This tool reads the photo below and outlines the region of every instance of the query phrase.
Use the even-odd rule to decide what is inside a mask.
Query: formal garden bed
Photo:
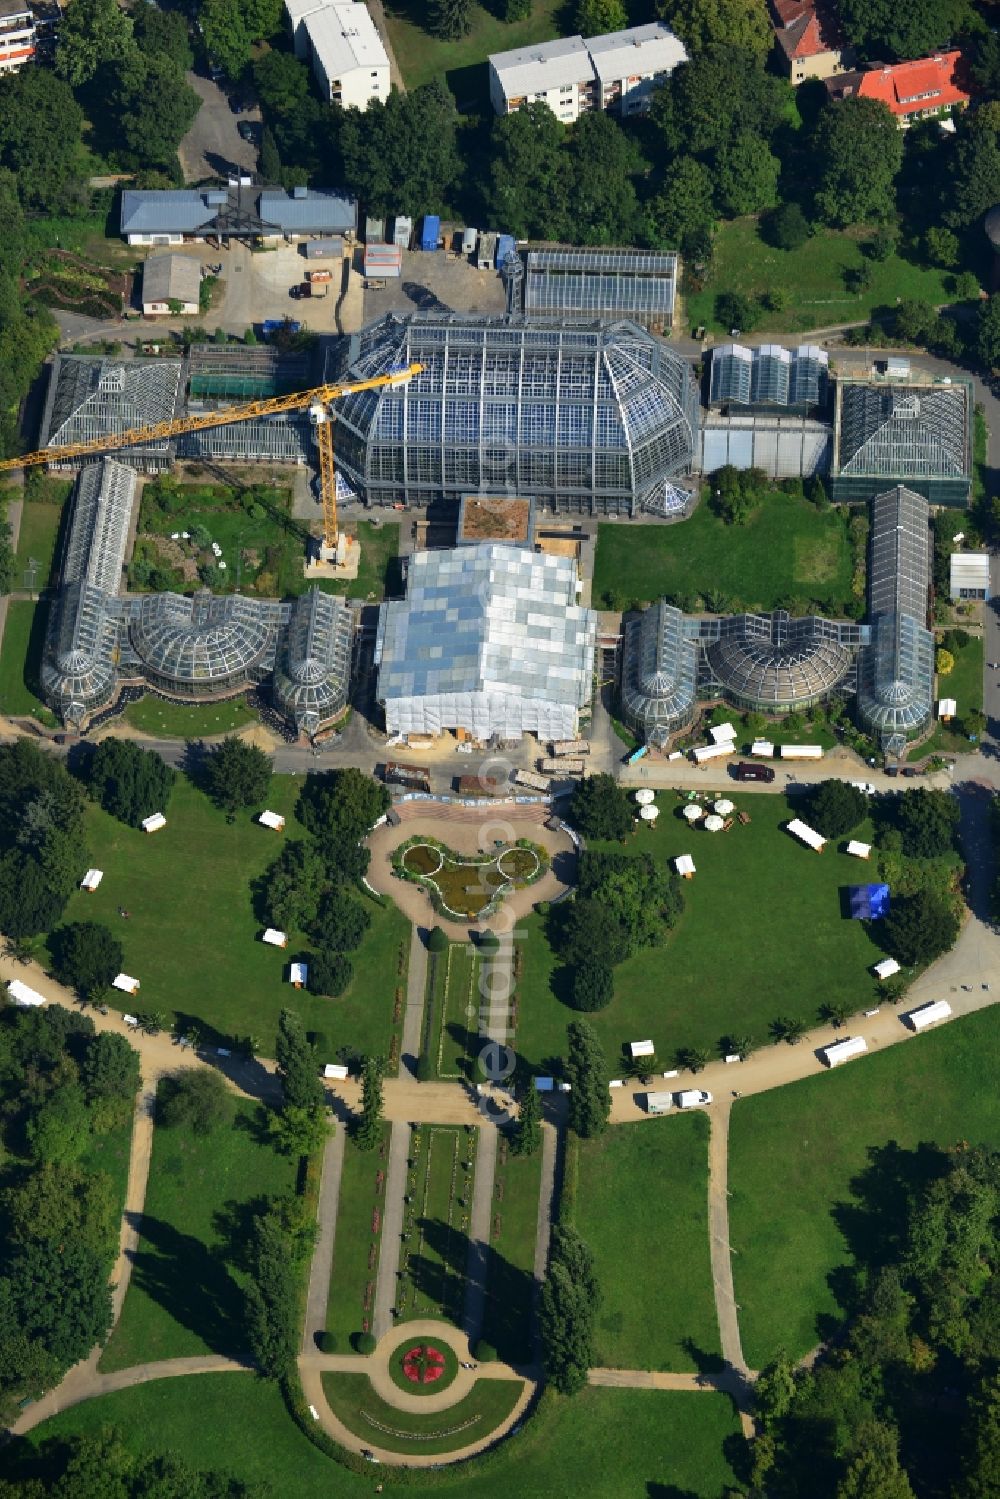
[[[508,893],[535,883],[548,869],[548,855],[543,848],[526,839],[502,846],[493,854],[462,855],[450,849],[447,845],[425,835],[416,835],[400,845],[394,852],[392,862],[394,872],[399,878],[424,885],[436,910],[455,919],[483,919],[496,909]]]
[[[442,1317],[459,1325],[462,1318],[469,1230],[475,1174],[476,1130],[472,1127],[414,1126],[411,1135],[407,1174],[397,1306],[398,1319]]]
[[[376,1152],[361,1152],[348,1140],[343,1160],[329,1295],[327,1303],[325,1351],[347,1352],[351,1346],[358,1347],[359,1338],[371,1333],[385,1203],[389,1127],[383,1124]]]
[[[444,1342],[407,1339],[400,1344],[390,1358],[389,1371],[393,1382],[409,1395],[439,1395],[451,1385],[458,1371],[458,1359],[453,1350]]]

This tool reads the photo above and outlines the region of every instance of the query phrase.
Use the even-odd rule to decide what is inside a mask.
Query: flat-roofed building
[[[291,28],[295,53],[301,60],[309,60],[320,88],[327,99],[346,108],[366,109],[372,99],[387,100],[390,90],[390,66],[387,52],[367,6],[358,0],[286,0],[286,10]]]

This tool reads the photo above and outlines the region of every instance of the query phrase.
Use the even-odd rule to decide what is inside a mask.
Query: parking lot
[[[419,310],[446,310],[495,314],[505,311],[506,299],[504,283],[495,271],[479,271],[469,261],[440,251],[434,252],[404,251],[402,258],[402,276],[396,280],[388,280],[383,288],[366,290],[364,294],[364,321],[368,322],[389,312],[410,313]]]

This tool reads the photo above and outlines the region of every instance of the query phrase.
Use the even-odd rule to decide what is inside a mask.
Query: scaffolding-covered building
[[[567,558],[489,542],[447,550],[417,553],[409,560],[406,599],[381,605],[376,643],[377,691],[389,735],[462,730],[476,739],[516,739],[527,731],[549,740],[577,738],[580,714],[592,692],[597,615],[579,604],[576,563]]]
[[[896,753],[929,723],[933,704],[934,638],[927,626],[930,572],[929,506],[925,498],[906,487],[899,485],[873,499],[870,537],[868,591],[870,644],[861,652],[858,676],[858,710],[865,727],[880,737],[885,748]]]
[[[673,323],[678,273],[677,253],[653,253],[630,250],[610,250],[554,248],[527,251],[524,285],[524,311],[531,316],[557,316],[626,318],[658,331],[669,330]]]
[[[697,704],[698,648],[693,635],[697,630],[696,622],[687,620],[679,609],[662,599],[625,623],[622,664],[621,705],[624,722],[646,743],[661,745],[673,734],[685,729],[694,718]]]
[[[336,406],[337,462],[349,485],[369,505],[425,505],[441,497],[454,501],[475,490],[533,496],[537,506],[565,513],[630,515],[662,511],[664,491],[697,462],[698,392],[689,364],[634,322],[574,323],[527,317],[464,316],[436,313],[388,316],[361,334],[350,362],[350,378],[362,379],[419,362],[423,372],[404,385],[350,394]]]
[[[831,491],[834,501],[867,501],[886,485],[904,485],[936,505],[963,507],[969,502],[972,470],[972,385],[965,379],[931,380],[896,383],[874,375],[871,379],[841,379],[837,381],[834,416],[834,446],[831,470]]]
[[[180,414],[183,362],[163,358],[118,360],[105,356],[55,355],[41,425],[39,448],[69,446],[168,421]],[[167,470],[174,454],[174,442],[162,439],[121,449],[117,462],[148,473]],[[49,466],[70,470],[93,459],[85,457],[55,461]]]

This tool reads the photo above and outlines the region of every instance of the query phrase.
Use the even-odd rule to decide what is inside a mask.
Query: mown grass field
[[[736,789],[726,795],[751,815],[751,824],[713,835],[688,826],[678,814],[682,803],[673,791],[659,792],[660,817],[652,830],[636,831],[623,853],[649,852],[659,864],[685,852],[693,855],[698,873],[684,884],[685,911],[663,946],[643,949],[614,970],[614,997],[608,1008],[587,1017],[602,1040],[613,1076],[624,1063],[623,1048],[630,1039],[651,1037],[663,1066],[669,1066],[678,1047],[703,1046],[716,1056],[723,1036],[749,1033],[759,1045],[767,1041],[769,1023],[779,1015],[798,1016],[813,1024],[823,1003],[846,1000],[855,1012],[872,1003],[876,984],[868,968],[883,955],[862,924],[842,915],[841,889],[858,880],[858,862],[840,851],[843,840],[831,843],[820,856],[798,843],[782,827],[796,813],[781,796],[741,796]],[[567,993],[564,975],[546,937],[542,917],[533,916],[523,923],[526,936],[516,1048],[530,1065],[540,1067],[548,1057],[566,1054],[566,1026],[576,1015],[560,997]]]
[[[469,1243],[468,1234],[475,1176],[476,1131],[436,1125],[424,1125],[412,1133],[410,1155],[415,1163],[407,1175],[407,1194],[411,1200],[404,1222],[408,1237],[404,1243],[400,1265],[403,1272],[397,1299],[401,1322],[413,1318],[442,1317],[461,1326]]]
[[[48,611],[47,603],[35,603],[25,600],[9,600],[0,656],[0,713],[15,716],[33,716],[46,725],[53,726],[56,719],[38,696],[38,673],[44,642]]]
[[[426,1487],[457,1499],[553,1499],[553,1495],[594,1493],[598,1474],[601,1499],[715,1499],[736,1480],[722,1449],[740,1430],[728,1400],[720,1395],[589,1388],[570,1401],[547,1394],[538,1413],[487,1462],[427,1475]],[[113,1424],[129,1450],[136,1453],[177,1451],[194,1468],[223,1470],[248,1483],[268,1483],[275,1495],[295,1495],[295,1499],[369,1499],[373,1478],[349,1472],[320,1453],[290,1421],[276,1385],[241,1372],[173,1378],[92,1400],[62,1412],[0,1455],[0,1474],[15,1473],[24,1456],[50,1437],[97,1433]]]
[[[496,1168],[487,1273],[487,1299],[482,1337],[494,1347],[501,1359],[511,1363],[529,1362],[534,1354],[535,1310],[534,1252],[538,1221],[542,1158],[541,1148],[532,1156],[514,1156],[504,1140],[500,1142]]]
[[[106,872],[96,893],[77,892],[71,897],[64,920],[93,919],[109,924],[124,946],[126,970],[140,978],[142,1008],[196,1018],[217,1035],[217,1045],[249,1033],[257,1038],[261,1054],[272,1057],[279,1013],[286,1006],[300,1013],[307,1030],[322,1034],[328,1061],[344,1049],[388,1055],[400,948],[408,951],[409,925],[394,906],[364,901],[372,920],[360,949],[352,957],[355,972],[349,989],[338,1000],[319,998],[293,988],[287,980],[289,962],[309,946],[299,933],[291,933],[287,950],[265,946],[260,939],[265,923],[255,912],[250,886],[278,855],[282,838],[305,836],[293,813],[301,783],[294,775],[271,778],[267,806],[286,817],[286,833],[280,836],[254,822],[255,813],[241,812],[234,823],[184,776],[178,776],[167,812],[167,827],[152,836],[126,826],[93,805],[88,810],[88,845],[93,864]],[[125,1009],[136,1003],[113,990]],[[127,921],[116,914],[121,904],[132,913]]]
[[[982,708],[984,681],[984,644],[981,637],[972,636],[966,645],[955,652],[955,668],[948,676],[938,678],[936,698],[953,697],[957,702],[958,719],[950,724],[938,722],[932,735],[915,753],[914,759],[930,754],[968,753],[971,747],[968,739],[961,731],[962,716],[972,708]]]
[[[707,1201],[708,1118],[694,1113],[665,1123],[647,1122],[615,1127],[595,1141],[581,1142],[574,1222],[594,1254],[602,1298],[597,1317],[595,1357],[599,1365],[687,1372],[720,1366],[720,1349],[709,1256]]]
[[[360,1152],[349,1139],[345,1147],[337,1214],[337,1224],[325,1328],[337,1339],[337,1352],[344,1353],[351,1351],[350,1337],[365,1330],[362,1325],[365,1318],[370,1322],[374,1304],[374,1290],[366,1313],[365,1304],[366,1286],[376,1284],[382,1215],[385,1209],[384,1175],[388,1160],[381,1147],[387,1148],[389,1128],[383,1125],[380,1149],[373,1152]],[[377,1178],[381,1172],[383,1181],[377,1187]],[[376,1209],[379,1215],[377,1229],[374,1214]]]
[[[895,254],[884,262],[866,261],[860,247],[875,231],[863,228],[840,231],[824,229],[796,250],[786,251],[768,246],[759,234],[756,219],[747,216],[721,225],[715,238],[713,261],[707,286],[687,299],[686,312],[691,327],[702,325],[727,338],[731,330],[718,324],[714,312],[715,297],[722,292],[737,292],[756,297],[777,288],[785,293],[785,306],[778,312],[762,312],[754,330],[790,333],[867,320],[875,307],[896,305],[897,300],[918,299],[937,305],[950,301],[948,273],[935,268],[922,268]],[[872,267],[872,284],[860,295],[847,291],[844,274],[866,262]]]
[[[602,607],[609,592],[620,596],[625,602],[654,600],[666,594],[725,594],[727,612],[770,610],[793,596],[822,603],[829,613],[839,613],[851,587],[851,556],[846,533],[846,512],[834,507],[819,512],[810,502],[775,491],[768,492],[745,526],[729,526],[716,517],[703,499],[691,517],[674,525],[648,526],[605,522],[599,526],[593,585],[595,606]]]
[[[26,574],[30,558],[37,563],[34,588],[37,593],[47,587],[52,576],[57,543],[64,511],[61,505],[42,502],[26,501],[23,506],[19,531],[14,582],[15,591],[26,587]]]
[[[324,590],[351,598],[377,601],[400,592],[401,582],[398,563],[399,537],[399,525],[386,521],[377,524],[367,521],[360,521],[346,529],[354,531],[360,544],[359,570],[356,579],[343,581],[325,580],[320,585]]]
[[[124,720],[134,728],[153,737],[171,737],[189,739],[198,739],[232,733],[257,720],[257,716],[241,698],[218,703],[188,704],[170,702],[158,697],[149,696],[127,706],[124,715]]]
[[[466,35],[453,41],[443,41],[426,30],[427,14],[425,0],[391,0],[385,8],[390,41],[407,88],[412,89],[444,75],[449,75],[484,64],[490,54],[553,38],[560,34],[559,14],[563,0],[533,0],[530,16],[524,21],[508,24],[476,0],[471,4],[470,29]],[[450,80],[452,88],[460,91],[459,104],[468,103],[483,113],[489,108],[488,95],[478,100],[464,97],[470,92],[460,79]],[[481,67],[483,88],[488,88],[486,69]]]
[[[324,1392],[332,1409],[350,1430],[360,1437],[395,1452],[437,1454],[446,1453],[488,1434],[510,1414],[523,1388],[521,1381],[479,1380],[467,1396],[448,1409],[434,1414],[404,1412],[382,1400],[375,1392],[366,1374],[330,1373],[322,1375]]]
[[[247,1352],[244,1334],[244,1279],[239,1263],[247,1232],[250,1204],[257,1199],[293,1190],[296,1162],[278,1154],[260,1132],[257,1103],[233,1098],[228,1101],[228,1117],[208,1135],[181,1128],[156,1127],[139,1246],[121,1316],[101,1360],[101,1368],[109,1371],[159,1359],[207,1353],[239,1355]]]
[[[890,1168],[866,1188],[858,1181],[870,1163],[869,1152],[894,1146],[909,1153],[925,1141],[947,1148],[961,1141],[1000,1147],[1000,1122],[995,1083],[1000,1060],[1000,1013],[991,1009],[949,1023],[933,1032],[844,1068],[739,1102],[734,1108],[730,1127],[730,1224],[736,1299],[739,1304],[743,1349],[750,1366],[759,1368],[782,1346],[795,1359],[817,1344],[837,1311],[838,1268],[858,1263],[872,1239],[872,1215],[891,1214],[898,1203]]]

